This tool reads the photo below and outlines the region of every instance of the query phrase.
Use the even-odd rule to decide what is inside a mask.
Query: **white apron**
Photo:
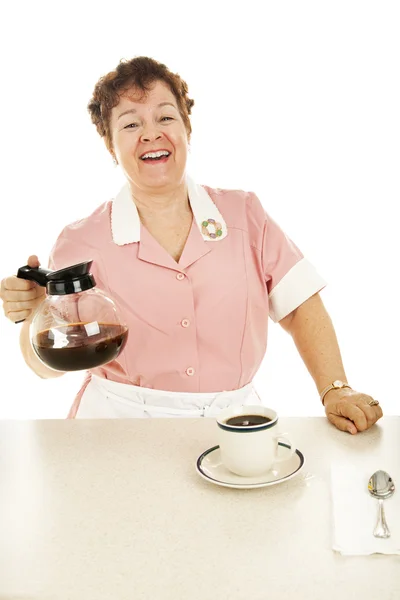
[[[214,417],[220,412],[229,406],[242,405],[261,405],[261,401],[252,383],[236,390],[211,393],[194,393],[163,391],[119,383],[93,375],[83,394],[75,418],[120,418],[179,417]]]

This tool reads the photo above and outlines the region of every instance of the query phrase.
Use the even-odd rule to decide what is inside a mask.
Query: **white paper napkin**
[[[391,461],[387,463],[381,460],[378,465],[376,461],[365,459],[355,463],[335,462],[331,464],[331,483],[333,510],[333,549],[344,555],[368,555],[376,553],[387,554],[400,554],[400,469],[397,462]],[[368,491],[368,481],[373,472],[380,469],[388,472],[393,479],[396,486],[396,491],[392,497],[384,501],[386,520],[392,536],[387,539],[381,539],[373,537],[373,532],[378,516],[378,501],[371,496]]]

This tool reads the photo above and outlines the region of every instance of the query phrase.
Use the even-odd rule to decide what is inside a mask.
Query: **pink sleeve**
[[[66,227],[60,234],[57,239],[51,250],[48,261],[48,269],[53,270],[57,270],[71,266],[87,260],[91,260],[95,258],[91,249],[85,246],[85,245],[69,235],[68,227]]]
[[[313,295],[325,287],[326,283],[318,273],[314,267],[304,256],[301,251],[267,212],[263,209],[259,200],[255,198],[262,210],[258,213],[263,220],[262,249],[262,264],[269,297],[269,310],[271,319],[276,322],[280,321]]]
[[[262,253],[264,272],[269,294],[270,295],[276,287],[294,266],[304,258],[303,254],[290,238],[286,235],[273,218],[264,211],[265,218]]]

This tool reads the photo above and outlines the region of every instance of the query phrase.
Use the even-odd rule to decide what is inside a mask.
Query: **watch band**
[[[324,399],[326,395],[330,390],[334,389],[338,389],[347,388],[352,389],[350,385],[340,380],[336,380],[333,382],[325,388],[324,388],[320,394],[320,398],[323,405],[324,405]]]

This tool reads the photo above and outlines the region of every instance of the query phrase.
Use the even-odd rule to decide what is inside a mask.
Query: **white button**
[[[186,328],[189,327],[190,323],[191,322],[187,319],[183,319],[181,322],[182,327]]]
[[[186,374],[189,376],[193,376],[195,373],[195,369],[191,367],[190,367],[186,369]]]
[[[178,273],[176,276],[177,279],[179,280],[183,280],[185,277],[186,276],[182,273]]]

